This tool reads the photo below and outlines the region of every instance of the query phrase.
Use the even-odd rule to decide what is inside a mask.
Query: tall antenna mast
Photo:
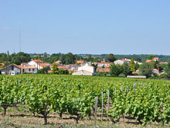
[[[21,22],[19,25],[19,49],[21,53]]]

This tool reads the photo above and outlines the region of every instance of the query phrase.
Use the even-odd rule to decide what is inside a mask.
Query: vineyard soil
[[[42,115],[36,114],[34,118],[33,114],[29,112],[27,106],[23,105],[19,105],[18,104],[17,109],[14,107],[9,108],[7,111],[7,115],[5,116],[1,115],[3,112],[2,108],[1,110],[0,108],[0,127],[5,128],[20,128],[24,127],[31,128],[87,128],[91,127],[91,128],[95,127],[94,123],[94,117],[93,115],[91,120],[89,120],[86,118],[80,120],[78,125],[76,125],[75,120],[69,118],[72,116],[68,114],[67,113],[63,114],[63,119],[61,119],[57,113],[52,113],[48,115],[48,125],[43,125],[44,121]],[[127,118],[122,118],[115,124],[111,123],[110,119],[107,116],[103,117],[103,121],[101,121],[101,113],[98,113],[97,122],[97,127],[100,128],[140,128],[144,126],[139,125],[139,124],[135,119],[126,117]],[[148,128],[166,128],[170,126],[168,125],[163,125],[155,123],[151,123],[146,126]]]

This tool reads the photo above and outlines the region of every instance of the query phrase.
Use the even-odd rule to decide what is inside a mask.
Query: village
[[[122,65],[126,63],[126,64],[130,65],[130,63],[132,60],[133,59],[122,58],[124,59],[120,59],[113,61],[115,62],[106,62],[103,58],[103,61],[99,62],[93,62],[82,60],[77,60],[76,59],[75,64],[70,64],[66,65],[62,64],[60,60],[54,62],[57,66],[58,70],[65,70],[69,72],[65,74],[80,75],[96,76],[100,73],[106,73],[106,76],[111,76],[110,73],[110,68],[112,64],[117,65]],[[0,74],[7,74],[11,75],[24,74],[34,74],[38,73],[38,71],[43,69],[44,68],[48,67],[48,72],[46,73],[51,73],[53,69],[53,64],[46,62],[41,61],[43,60],[37,59],[32,59],[32,60],[26,63],[22,63],[19,65],[13,64],[7,65],[9,66],[4,66],[4,68],[0,69]],[[166,65],[169,63],[167,62],[159,62],[159,58],[160,57],[155,57],[150,60],[147,59],[145,63],[147,63],[158,62],[160,66],[161,65]],[[163,74],[164,73],[162,69],[162,71],[158,68],[153,68],[152,71],[152,73],[159,75]],[[138,68],[142,63],[135,60],[133,60],[134,64],[138,65]],[[133,71],[133,74],[140,74],[139,69],[134,70],[136,71]],[[0,63],[0,65],[5,65],[4,63]]]

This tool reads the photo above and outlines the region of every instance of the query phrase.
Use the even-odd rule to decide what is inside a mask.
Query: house
[[[65,65],[59,65],[57,66],[59,70],[64,69],[64,70],[68,70],[69,72],[70,73],[71,73],[71,69],[69,69],[69,67]]]
[[[82,64],[86,61],[82,60],[76,60],[75,63],[80,64]]]
[[[0,66],[4,66],[5,64],[4,63],[0,63]]]
[[[28,62],[28,66],[29,65],[37,67],[38,70],[48,66],[50,67],[52,64],[48,63],[45,63],[39,59],[37,60],[30,60],[32,61]]]
[[[11,64],[9,65],[4,68],[0,69],[1,74],[10,74],[8,75],[13,74],[21,74],[21,69],[18,65],[14,64]]]
[[[147,64],[148,63],[152,61],[159,61],[159,57],[155,57],[151,60],[146,60]]]
[[[117,65],[123,65],[125,63],[130,64],[131,60],[132,59],[128,59],[124,58],[124,59],[114,61],[114,64]],[[134,60],[135,65],[136,63],[139,64],[143,64],[139,62]]]
[[[33,73],[31,74],[37,73],[38,70],[36,66],[29,65],[28,63],[21,63],[21,65],[19,66],[21,69],[21,74],[26,73]]]
[[[154,73],[159,75],[160,73],[158,69],[154,69],[153,68],[152,73]]]
[[[124,61],[122,60],[118,60],[114,61],[114,64],[117,65],[123,65],[124,63]]]
[[[155,57],[151,60],[154,61],[159,61],[159,57]]]
[[[146,60],[147,63],[151,62],[153,60]]]
[[[131,59],[130,61],[130,59],[125,59],[127,58],[119,60],[114,61],[114,64],[117,65],[123,65],[125,63],[130,64]]]
[[[110,68],[97,68],[97,72],[110,72]]]
[[[39,59],[37,60],[32,60],[29,62],[27,63],[30,65],[37,67],[37,69],[40,69],[40,66],[37,66],[41,63],[44,63]]]
[[[59,64],[62,62],[59,60],[54,63]]]
[[[98,64],[98,68],[106,67],[110,67],[112,63],[113,62],[105,62],[103,61],[99,63],[95,63]]]
[[[72,75],[87,75],[91,76],[95,75],[95,70],[93,66],[92,67],[89,63],[85,63],[87,64],[84,64],[80,67],[78,67],[78,71],[77,72],[73,72]]]
[[[167,62],[159,62],[160,65],[167,65],[169,63]]]
[[[81,65],[73,64],[69,64],[68,67],[71,71],[77,71],[80,66],[81,68]]]

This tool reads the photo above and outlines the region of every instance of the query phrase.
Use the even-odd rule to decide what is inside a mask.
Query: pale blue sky
[[[66,53],[71,52],[76,54],[80,53],[99,54],[107,53],[120,54],[163,54],[170,55],[170,0],[0,0],[0,52],[5,52],[9,49],[10,53],[15,52],[19,52],[19,24],[21,23],[21,50],[28,53],[59,53],[57,52]]]

